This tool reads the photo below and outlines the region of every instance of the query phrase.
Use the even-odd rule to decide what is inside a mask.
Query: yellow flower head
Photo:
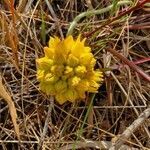
[[[61,40],[57,37],[52,38],[51,36],[48,47],[44,48],[45,57],[36,60],[37,64],[37,78],[40,83],[39,88],[40,86],[40,90],[44,92],[48,95],[53,95],[57,101],[61,104],[62,104],[67,101],[73,102],[78,99],[82,99],[85,98],[85,93],[88,92],[97,92],[101,82],[103,81],[103,77],[102,73],[98,70],[94,70],[94,68],[96,61],[92,53],[91,54],[91,49],[90,47],[86,47],[84,43],[85,39],[81,40],[79,35],[77,39],[78,40],[74,40],[72,36],[69,36],[65,39]]]

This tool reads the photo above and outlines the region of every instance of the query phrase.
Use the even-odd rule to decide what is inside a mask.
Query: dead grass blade
[[[0,89],[1,93],[0,91],[0,97],[1,97],[7,102],[9,109],[11,117],[14,127],[18,140],[20,140],[19,125],[18,127],[17,120],[17,114],[16,109],[14,103],[11,98],[7,91],[6,90],[2,83],[2,79],[0,75]]]
[[[7,42],[10,47],[11,47],[13,55],[13,58],[17,66],[19,67],[18,52],[18,44],[19,46],[18,42],[19,43],[17,35],[15,29],[13,28],[14,29],[10,31],[9,26],[6,20],[7,20],[5,16],[2,12],[0,12],[1,20],[2,29],[4,30],[5,34],[5,38],[6,44]]]
[[[17,10],[18,12],[22,13],[24,10],[26,6],[27,0],[20,0],[19,3]]]
[[[9,7],[12,14],[12,18],[14,25],[16,21],[14,11],[15,7],[14,9],[14,0],[10,0],[10,6]]]
[[[116,139],[115,138],[115,143],[111,146],[109,150],[114,150],[119,149],[124,142],[125,139],[128,139],[135,130],[144,123],[144,122],[150,115],[150,107],[149,107],[142,113],[141,114],[128,128]]]
[[[95,149],[105,149],[103,150],[108,149],[111,147],[112,143],[109,141],[97,141],[99,142],[95,141],[87,140],[85,141],[78,141],[76,144],[76,149],[81,149],[79,148],[88,149],[90,148]],[[72,150],[74,148],[74,144],[70,144],[69,142],[69,144],[64,146],[59,149],[60,150]],[[121,146],[121,149],[134,150],[138,150],[138,148],[131,147],[127,145],[125,145],[125,144]]]

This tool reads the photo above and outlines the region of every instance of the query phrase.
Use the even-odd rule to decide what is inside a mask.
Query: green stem
[[[78,140],[82,135],[84,126],[86,123],[87,119],[92,107],[95,96],[95,94],[91,94],[91,100],[86,113],[85,117],[83,121],[83,125],[82,123],[81,127],[77,133],[77,138],[74,144],[73,149],[74,150],[75,150],[76,145]]]
[[[72,34],[74,29],[79,21],[84,17],[88,17],[94,15],[102,14],[107,12],[111,10],[112,9],[114,5],[113,4],[105,8],[97,10],[93,10],[85,12],[82,13],[75,17],[75,19],[71,23],[68,30],[67,35],[68,36]],[[116,7],[118,7],[124,5],[128,5],[134,3],[131,1],[121,1],[117,3]]]

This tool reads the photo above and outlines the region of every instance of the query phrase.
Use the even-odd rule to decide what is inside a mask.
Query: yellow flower
[[[57,37],[51,37],[49,42],[48,47],[44,47],[44,50],[45,56],[36,60],[37,64],[37,78],[40,83],[39,86],[40,90],[47,94],[48,95],[52,95],[55,97],[56,101],[60,103],[61,104],[65,103],[67,101],[73,102],[77,100],[85,98],[86,94],[86,92],[91,92],[96,93],[100,85],[103,80],[103,73],[98,70],[94,70],[94,67],[96,63],[96,61],[92,53],[91,52],[91,48],[85,46],[85,39],[81,40],[81,36],[78,36],[77,40],[74,40],[72,36],[69,36],[65,39],[61,40]]]
[[[86,76],[87,69],[86,71],[86,67],[82,65],[83,66],[78,66],[75,68],[75,72],[77,75],[78,76],[82,77],[83,78],[85,74]]]
[[[68,80],[68,83],[69,87],[74,87],[78,85],[81,79],[79,77],[75,76],[74,76]]]
[[[65,91],[67,88],[67,82],[62,80],[58,80],[60,81],[56,82],[55,87],[56,91],[59,93]]]

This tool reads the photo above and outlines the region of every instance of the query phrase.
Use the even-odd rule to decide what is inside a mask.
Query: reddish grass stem
[[[148,62],[150,61],[150,57],[146,58],[145,58],[135,61],[134,60],[134,64],[139,64],[143,63]]]
[[[145,73],[142,69],[135,65],[135,63],[134,63],[131,61],[130,61],[122,55],[118,53],[118,52],[114,50],[109,48],[109,49],[106,50],[108,51],[118,58],[120,59],[131,68],[139,74],[145,79],[150,82],[150,76]]]

